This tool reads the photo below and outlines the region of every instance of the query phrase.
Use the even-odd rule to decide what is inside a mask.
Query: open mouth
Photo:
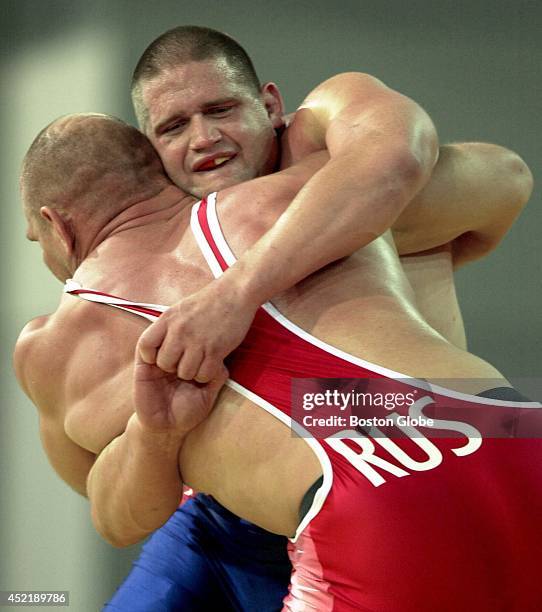
[[[204,162],[196,166],[194,171],[197,172],[213,171],[226,165],[230,161],[236,157],[236,154],[229,154],[227,155],[219,156],[205,160]]]

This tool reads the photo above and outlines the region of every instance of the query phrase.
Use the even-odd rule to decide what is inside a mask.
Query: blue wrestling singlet
[[[272,534],[232,514],[209,496],[200,494],[181,505],[165,525],[155,532],[145,544],[129,575],[103,610],[110,612],[116,611],[131,612],[276,612],[282,609],[282,600],[287,595],[291,572],[285,537]]]

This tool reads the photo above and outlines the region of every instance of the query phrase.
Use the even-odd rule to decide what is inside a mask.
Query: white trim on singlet
[[[133,314],[137,314],[152,322],[156,321],[158,317],[149,313],[133,310],[130,306],[145,308],[156,310],[162,313],[166,311],[169,307],[152,303],[134,302],[120,298],[107,295],[102,295],[99,291],[91,289],[85,288],[76,281],[72,279],[68,279],[65,283],[63,291],[68,294],[74,291],[79,291],[74,296],[88,301],[105,304]]]
[[[305,527],[319,512],[331,488],[333,478],[333,474],[329,458],[321,445],[312,437],[308,431],[280,410],[256,394],[231,379],[227,379],[225,384],[235,391],[259,406],[290,428],[305,441],[316,456],[322,468],[323,476],[323,483],[316,492],[309,509],[298,526],[295,535],[291,540],[295,542]],[[158,304],[134,302],[120,298],[100,294],[94,290],[83,287],[71,278],[65,283],[64,290],[67,293],[76,290],[80,292],[73,296],[89,301],[105,304],[145,318],[154,322],[158,317],[128,307],[132,306],[150,308],[164,313],[169,308]]]
[[[235,391],[259,406],[289,427],[297,434],[302,437],[316,456],[322,468],[323,474],[323,482],[314,497],[311,506],[296,530],[295,537],[290,539],[295,542],[305,527],[319,512],[331,488],[333,478],[333,474],[329,458],[321,445],[310,435],[308,431],[277,408],[256,394],[231,379],[227,379],[225,384]],[[74,296],[88,301],[105,304],[145,318],[154,322],[158,317],[136,310],[130,309],[129,306],[145,307],[164,312],[168,307],[156,304],[131,302],[120,298],[97,294],[92,289],[84,288],[77,282],[69,278],[64,285],[64,292],[68,293],[75,290],[80,292]]]
[[[445,396],[474,403],[521,408],[542,408],[542,404],[535,402],[518,402],[482,397],[453,390],[397,372],[359,358],[321,340],[297,325],[283,315],[270,301],[261,306],[265,311],[283,327],[295,335],[326,352],[353,364],[388,378],[400,380],[408,385]],[[214,241],[228,266],[234,265],[237,259],[226,240],[219,222],[216,206],[216,192],[207,197],[207,215],[209,227]],[[199,221],[196,212],[195,220],[199,236],[196,237],[198,245],[202,239],[206,248],[201,248],[204,256],[215,277],[220,276],[223,272],[199,225]],[[199,203],[194,206],[199,207]]]
[[[201,200],[193,205],[191,213],[191,229],[198,245],[214,277],[217,278],[222,275],[222,271],[221,267],[205,237],[198,218],[198,212],[202,202]],[[214,195],[213,202],[216,197],[216,194],[211,194],[206,198],[208,203]]]
[[[386,368],[381,367],[349,354],[315,337],[292,322],[268,302],[262,306],[278,323],[295,335],[331,354],[351,363],[388,377],[405,379],[413,386],[436,391],[440,394],[481,403],[516,407],[541,408],[542,404],[535,402],[510,402],[460,393],[403,375]],[[329,493],[333,480],[333,472],[330,459],[323,447],[306,429],[283,412],[259,396],[229,378],[225,384],[260,407],[286,425],[303,438],[316,456],[322,468],[323,481],[313,498],[312,504],[300,523],[291,541],[295,543],[304,529],[319,512]],[[162,313],[170,307],[152,303],[135,302],[107,295],[101,295],[99,291],[85,288],[76,281],[70,279],[65,282],[64,292],[69,293],[75,290],[80,292],[74,296],[90,301],[105,304],[145,318],[152,322],[158,318],[154,315],[136,310],[129,306],[152,309]],[[216,210],[216,194],[212,194],[207,198],[208,212],[207,219],[212,236],[226,263],[231,266],[235,263],[236,258],[226,241],[220,226]],[[198,202],[193,207],[191,213],[191,228],[202,253],[215,277],[219,277],[223,272],[201,228],[197,214],[202,202]]]
[[[213,192],[207,199],[207,217],[212,236],[220,252],[229,267],[230,266],[234,265],[237,259],[233,252],[231,250],[222,231],[218,218],[216,207],[217,194]]]

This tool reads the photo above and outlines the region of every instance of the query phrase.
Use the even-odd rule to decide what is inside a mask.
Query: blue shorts
[[[187,502],[174,513],[167,523],[154,533],[144,546],[130,573],[104,609],[108,611],[141,612],[210,612],[275,612],[282,609],[282,600],[286,596],[292,569],[287,554],[287,539],[261,529],[235,516],[210,497],[201,494]]]

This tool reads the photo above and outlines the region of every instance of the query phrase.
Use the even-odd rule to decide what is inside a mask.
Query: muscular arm
[[[66,315],[43,317],[28,324],[20,335],[14,351],[14,367],[21,386],[38,409],[42,443],[52,466],[61,478],[77,491],[89,498],[93,522],[99,533],[113,545],[124,546],[138,541],[165,522],[176,508],[182,495],[182,482],[178,464],[178,454],[188,430],[198,424],[211,408],[222,380],[210,389],[183,389],[183,417],[161,428],[165,396],[156,392],[156,386],[165,376],[158,368],[149,394],[148,366],[143,363],[143,372],[136,371],[135,387],[133,360],[135,344],[141,328],[140,322],[98,309],[94,305],[78,304],[81,316]],[[133,412],[138,403],[143,407],[138,415]],[[73,329],[77,329],[77,342],[73,343]],[[174,380],[174,390],[180,382]]]
[[[157,367],[143,363],[136,354],[133,380],[125,390],[125,395],[129,396],[135,410],[128,422],[125,432],[110,443],[100,455],[89,475],[88,482],[89,497],[91,501],[93,521],[98,531],[113,544],[123,546],[137,542],[162,525],[176,509],[182,496],[182,478],[179,468],[179,453],[189,432],[206,418],[213,406],[219,391],[228,376],[224,368],[212,384],[206,385],[182,381],[175,376],[166,374]]]
[[[417,254],[416,260],[405,263],[407,273],[415,283],[423,314],[436,329],[458,346],[465,346],[464,332],[454,288],[448,252],[430,253],[430,263],[422,257],[426,251],[449,244],[455,266],[482,256],[495,247],[506,233],[528,199],[532,188],[532,178],[528,167],[516,154],[500,146],[480,143],[463,143],[441,147],[441,154],[429,183],[414,199],[395,222],[393,229],[400,255]],[[244,301],[229,291],[227,282],[222,278],[201,292],[177,305],[159,325],[151,327],[148,336],[144,336],[141,343],[147,359],[152,363],[157,357],[161,366],[172,371],[178,366],[181,377],[189,378],[198,372],[197,367],[208,374],[213,369],[204,363],[189,362],[186,358],[190,351],[183,352],[185,344],[179,347],[179,341],[189,343],[192,334],[193,346],[209,345],[209,340],[216,340],[217,333],[237,333],[239,342],[253,315],[237,306]],[[203,304],[206,323],[218,306],[216,330],[210,337],[208,333],[209,326],[202,327],[206,337],[198,339],[198,313]],[[277,275],[281,268],[281,259],[276,252],[269,252],[270,261],[276,255]],[[435,300],[429,297],[436,291],[441,299],[439,312]],[[222,345],[215,349],[215,359],[220,360]],[[165,336],[169,342],[156,351]],[[445,277],[439,279],[439,272],[446,273]]]
[[[156,433],[147,431],[134,413],[129,419],[126,430],[103,449],[89,473],[87,483],[88,496],[91,503],[91,515],[95,528],[107,541],[116,546],[125,546],[138,542],[167,521],[178,505],[182,495],[182,481],[178,465],[178,455],[184,439],[169,433]]]
[[[527,166],[517,155],[503,147],[482,143],[460,143],[441,147],[439,159],[428,184],[405,209],[392,228],[404,271],[415,293],[418,309],[429,324],[451,343],[463,349],[467,347],[465,331],[455,289],[453,268],[485,255],[497,246],[529,198],[532,187],[532,176]]]
[[[439,159],[430,181],[405,209],[393,226],[393,234],[399,253],[403,255],[423,252],[450,242],[455,267],[482,257],[495,248],[505,235],[529,199],[532,189],[532,176],[528,167],[517,154],[501,146],[483,143],[462,143],[441,146]]]
[[[231,285],[250,302],[259,305],[330,262],[350,254],[373,240],[389,228],[407,204],[428,180],[437,157],[438,146],[436,133],[428,116],[417,104],[368,75],[357,73],[345,73],[329,79],[310,93],[301,106],[289,130],[294,134],[291,140],[297,140],[296,131],[303,131],[303,139],[310,140],[310,150],[327,149],[331,158],[302,188],[276,224],[224,275],[223,284]],[[307,151],[306,145],[297,146],[294,142],[287,153],[294,162]],[[297,129],[296,122],[304,126]]]
[[[13,359],[14,370],[21,387],[38,409],[40,437],[49,462],[60,477],[72,488],[83,496],[87,495],[85,477],[94,461],[96,455],[74,443],[65,433],[64,424],[65,412],[59,408],[58,386],[54,384],[51,372],[57,367],[58,351],[49,341],[47,329],[50,317],[40,317],[28,323],[21,333],[15,347]]]

